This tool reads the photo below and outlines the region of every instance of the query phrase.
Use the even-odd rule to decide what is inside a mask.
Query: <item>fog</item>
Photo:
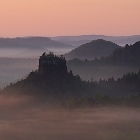
[[[63,49],[57,48],[59,49],[55,48],[48,47],[46,48],[55,54],[58,55],[62,55],[69,52],[73,50],[75,48],[69,48],[71,47],[65,48],[61,48]]]
[[[114,77],[115,80],[122,77],[123,75],[128,73],[129,72],[136,72],[136,74],[139,70],[139,68],[138,67],[134,67],[128,66],[129,67],[123,66],[77,66],[79,65],[70,66],[68,63],[67,68],[68,66],[68,70],[72,70],[73,74],[75,75],[79,75],[82,80],[87,80],[85,81],[93,79],[93,81],[99,81],[100,79],[105,80],[103,79],[107,80],[112,77]]]
[[[59,105],[55,106],[50,106],[52,105],[47,103],[42,103],[33,97],[25,96],[19,96],[12,94],[11,96],[7,95],[0,95],[0,139],[7,140],[49,140],[87,140],[110,140],[108,139],[115,140],[140,140],[140,133],[139,135],[140,128],[140,108],[117,107],[113,106],[85,108],[69,109],[71,108],[63,108]]]
[[[38,59],[31,59],[27,58],[29,59],[15,58],[0,58],[0,88],[3,88],[4,87],[11,82],[15,82],[21,79],[26,77],[30,72],[37,69],[38,67]]]
[[[49,47],[45,48],[47,47],[38,47],[34,48],[30,47],[32,48],[28,47],[30,48],[18,48],[20,49],[16,48],[0,48],[0,57],[15,58],[37,58],[44,52],[48,52],[46,53],[50,52],[54,52],[54,54],[61,55],[69,52],[74,48],[67,48],[63,49],[65,48],[59,49],[61,48],[56,49],[58,48]]]

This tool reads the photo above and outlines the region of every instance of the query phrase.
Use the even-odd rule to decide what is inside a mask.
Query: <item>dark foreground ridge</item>
[[[132,73],[124,74],[122,78],[119,78],[115,81],[113,77],[106,80],[100,80],[99,82],[91,80],[92,81],[85,82],[87,81],[82,81],[80,77],[78,76],[74,76],[71,70],[69,73],[67,70],[66,61],[64,57],[62,56],[58,57],[52,53],[47,54],[43,53],[39,60],[39,66],[37,70],[30,73],[27,78],[23,79],[22,80],[15,83],[12,83],[1,91],[1,94],[9,95],[28,95],[46,100],[50,101],[53,100],[61,101],[61,104],[64,100],[64,105],[66,104],[65,101],[71,101],[67,103],[74,105],[88,104],[101,103],[99,104],[106,103],[124,103],[130,104],[130,102],[140,105],[139,100],[140,102],[140,71],[137,73]]]
[[[2,92],[7,93],[12,93],[23,94],[40,96],[47,96],[47,98],[63,99],[67,99],[67,98],[83,96],[85,93],[89,93],[88,88],[86,86],[86,82],[83,82],[80,78],[79,76],[74,76],[72,73],[72,71],[68,72],[67,70],[66,61],[64,57],[62,56],[59,57],[53,54],[54,53],[48,53],[50,54],[43,53],[39,60],[39,65],[38,70],[31,72],[26,79],[21,79],[23,80],[16,82],[18,83],[12,83],[8,86],[5,88],[4,88]],[[90,93],[92,93],[92,89],[91,91]]]

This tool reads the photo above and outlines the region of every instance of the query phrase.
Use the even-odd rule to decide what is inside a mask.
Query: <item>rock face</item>
[[[58,100],[60,101],[69,99],[73,97],[77,97],[78,98],[82,96],[86,93],[93,93],[93,91],[91,88],[89,91],[87,84],[81,80],[79,76],[74,76],[72,73],[72,71],[68,72],[67,70],[66,61],[64,57],[62,56],[57,56],[52,53],[47,54],[45,53],[44,53],[40,56],[39,61],[39,65],[38,70],[32,71],[26,78],[19,81],[15,83],[12,83],[8,86],[3,89],[0,93],[8,94],[8,95],[13,93],[18,95],[22,94],[23,95],[27,95],[34,96],[38,98],[44,99],[49,101],[52,100]]]
[[[67,70],[66,61],[64,57],[62,55],[59,57],[55,55],[51,52],[48,54],[45,53],[45,51],[42,55],[41,57],[40,55],[39,64],[39,68],[38,70],[40,74],[43,74],[49,77],[60,76],[62,76],[68,73]]]

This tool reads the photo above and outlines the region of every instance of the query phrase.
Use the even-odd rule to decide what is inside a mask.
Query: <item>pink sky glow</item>
[[[53,36],[72,35],[99,34],[119,36],[122,35],[136,35],[140,34],[140,0],[1,0],[0,5],[0,37],[5,37],[28,36]]]

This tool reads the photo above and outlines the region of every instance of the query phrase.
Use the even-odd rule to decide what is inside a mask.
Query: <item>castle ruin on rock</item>
[[[68,73],[67,70],[66,61],[64,57],[62,55],[59,57],[55,55],[51,52],[48,54],[45,53],[45,51],[42,55],[41,57],[40,55],[39,64],[39,68],[38,70],[40,74],[43,74],[49,77],[54,76],[52,77],[57,76],[62,76]]]

